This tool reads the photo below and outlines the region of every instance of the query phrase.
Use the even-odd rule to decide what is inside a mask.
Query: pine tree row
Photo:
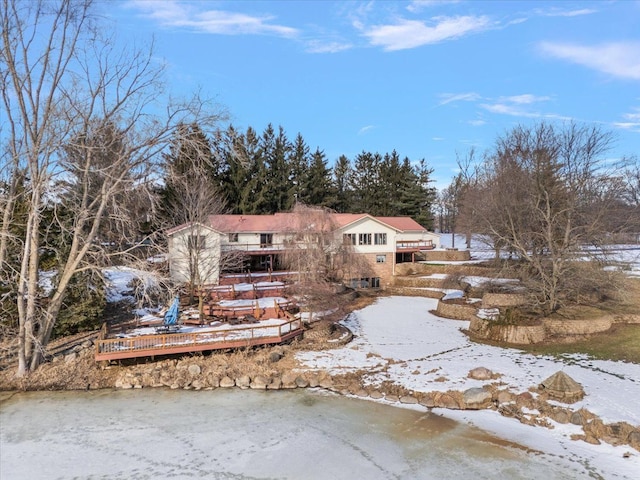
[[[298,202],[329,208],[341,213],[368,213],[375,216],[410,216],[429,229],[432,225],[431,205],[435,196],[435,189],[431,185],[432,170],[423,159],[415,163],[406,157],[402,159],[395,150],[384,155],[363,151],[352,160],[342,154],[331,168],[323,150],[317,147],[313,153],[300,133],[291,142],[282,127],[274,128],[270,123],[260,136],[251,126],[243,133],[231,126],[210,136],[206,135],[196,124],[183,127],[174,138],[169,151],[164,157],[165,179],[162,193],[164,204],[171,204],[175,193],[173,185],[179,176],[188,178],[204,174],[212,188],[225,202],[227,212],[238,214],[265,214],[288,211]]]

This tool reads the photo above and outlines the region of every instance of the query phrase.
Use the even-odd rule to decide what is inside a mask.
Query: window
[[[386,261],[386,255],[377,255],[376,258],[376,263],[385,263]]]
[[[232,243],[238,242],[238,233],[229,233],[228,236],[228,240],[230,243],[234,242]]]
[[[206,239],[204,235],[190,235],[188,238],[188,248],[192,251],[197,250],[201,250],[206,248]]]
[[[346,245],[355,245],[356,243],[356,234],[352,233],[346,233],[348,234],[343,234],[343,243]]]
[[[372,235],[369,233],[360,233],[359,236],[359,245],[371,245],[371,240]]]
[[[273,234],[269,233],[263,234],[265,233],[261,234],[260,235],[260,247],[263,248],[270,246],[272,246],[273,242]]]
[[[377,245],[386,245],[387,243],[387,234],[385,233],[378,233],[374,234],[374,244]]]

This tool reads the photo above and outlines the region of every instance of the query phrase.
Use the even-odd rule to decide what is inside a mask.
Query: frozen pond
[[[82,392],[41,392],[10,394],[0,393],[0,479],[198,479],[419,479],[469,477],[477,479],[569,479],[589,477],[589,468],[569,457],[531,452],[474,428],[433,414],[306,390],[267,392],[218,389],[214,391],[144,390]]]

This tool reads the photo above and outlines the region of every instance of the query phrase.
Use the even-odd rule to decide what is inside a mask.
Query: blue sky
[[[156,55],[168,64],[168,88],[174,95],[187,95],[199,89],[227,108],[231,123],[241,129],[251,126],[261,132],[267,124],[282,125],[291,140],[299,131],[312,149],[323,148],[331,164],[342,153],[352,158],[363,150],[384,153],[395,149],[415,162],[423,158],[434,168],[438,187],[446,186],[455,172],[457,154],[464,156],[472,146],[481,153],[492,146],[496,138],[517,124],[572,121],[597,124],[617,136],[611,159],[640,153],[640,1],[533,2],[515,1],[205,1],[137,0],[109,3],[104,13],[113,19],[116,32],[126,39],[155,37]]]

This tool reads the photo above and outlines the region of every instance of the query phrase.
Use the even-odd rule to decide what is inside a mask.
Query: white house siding
[[[381,253],[391,253],[395,252],[395,244],[396,230],[393,229],[370,218],[366,218],[348,225],[341,230],[343,234],[356,234],[356,243],[353,249],[358,253],[366,254]],[[387,241],[386,245],[375,245],[375,234],[383,233],[387,235]],[[371,234],[371,245],[360,245],[359,238],[359,234]]]
[[[171,234],[168,238],[170,276],[175,282],[190,282],[189,253],[189,237],[194,236],[203,236],[205,239],[205,247],[199,254],[199,259],[198,267],[201,280],[203,284],[217,284],[219,280],[220,250],[220,238],[221,234],[209,228],[201,226],[190,227]]]

